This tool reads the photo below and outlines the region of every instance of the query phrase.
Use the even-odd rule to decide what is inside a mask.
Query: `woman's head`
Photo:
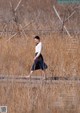
[[[39,43],[40,41],[40,37],[38,36],[36,36],[34,37],[35,43]]]

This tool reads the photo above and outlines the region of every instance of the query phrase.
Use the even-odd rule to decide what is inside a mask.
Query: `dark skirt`
[[[48,68],[48,67],[44,61],[42,54],[39,55],[39,56],[34,62],[31,69],[31,70],[35,71],[33,70],[39,70],[40,69],[44,70]],[[35,57],[37,54],[36,52]]]

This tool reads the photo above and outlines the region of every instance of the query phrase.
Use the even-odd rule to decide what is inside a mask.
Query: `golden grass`
[[[41,113],[76,113],[74,112],[79,113],[80,111],[80,87],[79,89],[80,83],[74,82],[76,83],[67,82],[63,81],[65,82],[59,82],[47,84],[47,83],[45,84],[44,82],[39,84],[31,83],[14,83],[16,82],[10,83],[0,83],[0,105],[7,105],[9,113]]]
[[[80,46],[80,42],[79,38],[75,37],[71,38],[71,39],[67,36],[66,35],[62,37],[61,35],[57,34],[51,34],[49,35],[41,35],[41,39],[43,43],[43,51],[42,53],[44,57],[45,61],[46,62],[48,66],[48,70],[46,72],[48,76],[68,76],[66,77],[78,76],[79,78],[80,72],[80,50],[79,52]],[[34,56],[34,46],[35,46],[33,38],[34,35],[30,35],[30,36],[14,38],[10,41],[6,42],[7,39],[5,38],[0,39],[0,74],[5,75],[11,76],[14,75],[23,75],[23,76],[28,74],[32,65]],[[41,74],[41,72],[35,72],[35,74]]]
[[[43,81],[36,81],[32,82],[32,79],[30,82],[18,83],[14,81],[8,82],[10,81],[2,82],[0,80],[0,105],[7,105],[8,107],[8,112],[11,113],[60,113],[79,113],[80,111],[80,87],[79,89],[80,83],[78,82],[74,81],[49,81],[48,83]],[[76,37],[71,38],[71,39],[66,36],[62,36],[58,34],[51,34],[49,35],[41,35],[41,39],[43,43],[43,51],[42,53],[47,64],[48,65],[47,76],[56,76],[71,77],[75,77],[73,76],[79,77],[80,73],[80,50],[79,52],[80,44],[80,40]],[[7,38],[4,38],[0,39],[0,74],[8,76],[24,75],[29,73],[31,66],[33,62],[34,54],[34,46],[35,46],[33,38],[34,35],[30,35],[25,38],[26,37],[16,37],[14,38],[10,41],[6,42]],[[41,75],[41,71],[40,73],[39,71],[34,73],[36,76]]]

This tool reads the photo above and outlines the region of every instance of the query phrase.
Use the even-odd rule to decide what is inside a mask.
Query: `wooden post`
[[[55,7],[54,5],[53,8],[57,16],[62,24],[63,25],[63,22],[58,12]],[[71,36],[65,25],[63,26],[65,30],[69,37],[71,38]]]

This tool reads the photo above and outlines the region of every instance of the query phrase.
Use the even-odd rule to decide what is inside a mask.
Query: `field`
[[[29,82],[25,80],[26,81],[22,83],[13,81],[9,82],[10,81],[4,82],[0,82],[0,105],[7,105],[9,113],[42,113],[76,113],[74,112],[79,113],[80,111],[80,82],[72,81],[52,81],[54,82],[48,81],[49,82],[43,81],[29,81]]]
[[[80,111],[79,100],[80,102],[80,90],[79,86],[80,84],[79,79],[80,73],[80,50],[79,52],[80,45],[80,41],[78,37],[74,38],[75,37],[70,38],[66,35],[61,35],[53,33],[54,34],[50,34],[44,35],[46,34],[40,35],[40,36],[43,43],[43,49],[42,53],[46,62],[48,66],[48,70],[46,71],[46,75],[48,78],[51,77],[58,77],[69,78],[69,80],[56,80],[49,79],[45,81],[41,79],[36,79],[37,77],[42,76],[42,75],[41,71],[34,72],[34,73],[31,80],[23,79],[17,79],[19,80],[13,79],[4,79],[0,80],[0,105],[7,105],[9,113],[18,113],[16,112],[25,113],[76,113],[74,112],[79,113]],[[0,61],[0,70],[1,76],[10,77],[14,77],[27,76],[30,71],[31,66],[32,66],[34,55],[34,46],[35,46],[33,38],[35,36],[34,33],[32,35],[28,35],[25,37],[18,37],[14,38],[9,41],[6,41],[10,38],[1,38],[0,41],[0,54],[1,52]],[[76,77],[78,80],[75,80]]]
[[[79,77],[80,75],[80,50],[79,52],[80,45],[80,41],[78,37],[77,36],[72,38],[70,38],[66,35],[62,36],[58,34],[53,33],[51,36],[51,34],[45,35],[39,35],[41,36],[41,40],[43,43],[43,48],[42,53],[44,57],[45,61],[46,62],[48,66],[48,70],[46,72],[48,77],[49,76],[55,76],[72,77]],[[29,36],[23,37],[16,37],[9,41],[7,41],[8,37],[7,39],[5,38],[0,39],[0,74],[3,75],[7,75],[11,76],[14,75],[14,76],[18,75],[25,76],[23,75],[28,75],[29,72],[33,62],[34,54],[35,44],[33,38],[35,36],[34,34]],[[42,73],[40,72],[38,72],[37,75]]]
[[[55,0],[5,0],[1,0],[0,3],[0,106],[7,106],[8,108],[8,113],[80,113],[80,18],[80,5],[78,4],[69,4],[71,5],[64,4],[60,4]],[[43,48],[42,53],[45,61],[48,66],[48,68],[46,71],[47,80],[42,80],[43,75],[42,74],[41,70],[33,73],[31,80],[27,79],[23,78],[29,74],[31,67],[33,63],[35,48],[34,37],[35,35],[39,35],[43,44]],[[60,21],[55,12],[53,8],[53,4],[55,6],[62,20],[62,24]],[[68,36],[64,29],[64,25],[66,26],[69,31],[71,35],[71,37]],[[14,36],[15,37],[11,37],[16,33],[18,34]]]

